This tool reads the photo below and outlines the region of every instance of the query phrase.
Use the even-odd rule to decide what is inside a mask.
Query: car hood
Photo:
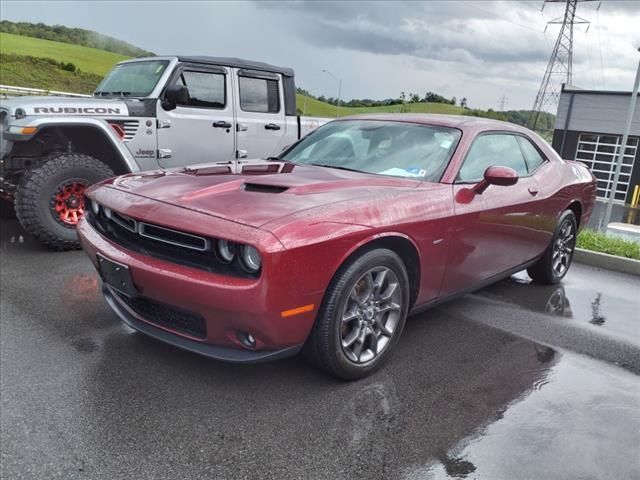
[[[41,115],[65,115],[114,116],[129,116],[129,110],[127,105],[124,101],[116,99],[101,99],[89,97],[60,97],[52,96],[32,97],[22,96],[1,101],[3,108],[8,108],[10,117],[15,117],[15,112],[18,108],[23,110],[26,116]]]
[[[421,183],[415,180],[374,175],[329,168],[278,162],[255,161],[241,164],[240,173],[230,173],[230,166],[203,166],[122,176],[111,181],[110,187],[147,198],[167,203],[254,227],[260,227],[277,219],[306,210],[342,202],[360,201],[368,197],[386,197],[391,192],[412,191]]]

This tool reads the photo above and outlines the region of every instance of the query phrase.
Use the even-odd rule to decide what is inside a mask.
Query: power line
[[[466,6],[471,7],[479,11],[481,11],[490,15],[495,19],[504,21],[526,29],[534,31],[540,33],[538,29],[525,25],[515,22],[509,19],[497,16],[495,12],[492,12],[479,7],[471,3],[463,2]]]

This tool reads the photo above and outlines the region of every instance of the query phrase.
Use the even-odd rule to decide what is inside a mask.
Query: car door
[[[239,158],[264,158],[278,154],[284,147],[287,126],[283,104],[283,88],[281,78],[279,74],[244,69],[236,70],[236,91],[238,91],[237,130],[238,154]]]
[[[166,109],[159,100],[157,125],[158,157],[160,165],[165,168],[191,164],[217,162],[228,162],[235,159],[235,139],[234,106],[232,101],[230,71],[224,67],[183,64],[177,67],[168,84],[186,86],[189,92],[189,98],[186,104],[177,105],[172,109]]]
[[[536,197],[539,191],[536,179],[530,175],[516,135],[505,132],[489,132],[478,135],[472,143],[460,168],[453,189],[455,216],[453,233],[449,250],[448,265],[441,294],[452,293],[479,284],[488,279],[523,264],[531,259],[542,234],[537,225],[540,213]],[[467,190],[481,180],[484,172],[489,166],[503,166],[513,168],[519,175],[518,183],[511,186],[489,186],[483,193],[469,196]]]

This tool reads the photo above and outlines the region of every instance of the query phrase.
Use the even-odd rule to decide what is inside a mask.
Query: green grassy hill
[[[0,32],[0,53],[24,56],[51,58],[59,62],[72,63],[83,72],[103,76],[110,70],[115,63],[128,58],[126,56],[93,48],[29,37]]]
[[[78,28],[72,28],[61,25],[47,25],[42,23],[18,22],[12,22],[8,20],[0,20],[0,32],[41,39],[94,48],[132,57],[147,56],[153,56],[153,53],[142,49],[126,42],[94,31]]]
[[[0,84],[15,86],[37,88],[74,93],[91,94],[102,79],[102,75],[80,72],[72,72],[64,70],[53,60],[46,58],[41,58],[22,56],[11,54],[0,54]]]
[[[465,110],[460,107],[447,104],[437,103],[408,103],[404,105],[394,105],[370,107],[340,107],[340,116],[368,113],[398,113],[402,112],[411,113],[428,113],[451,114],[462,114]],[[338,112],[337,106],[330,104],[302,94],[297,94],[297,108],[300,113],[308,116],[331,117],[336,117]]]

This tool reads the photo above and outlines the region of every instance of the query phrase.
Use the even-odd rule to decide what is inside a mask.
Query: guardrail
[[[4,85],[0,85],[0,95],[6,98],[10,96],[57,96],[80,97],[91,97],[91,95],[57,91],[33,88]]]

